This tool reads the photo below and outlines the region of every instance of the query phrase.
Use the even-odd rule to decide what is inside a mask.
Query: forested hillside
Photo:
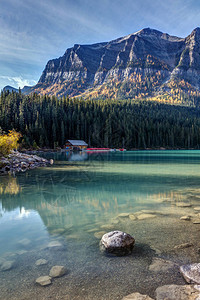
[[[200,148],[200,111],[199,107],[186,107],[176,106],[147,101],[137,101],[97,100],[70,99],[66,97],[59,99],[55,97],[44,96],[40,96],[36,94],[26,96],[20,93],[12,92],[1,92],[0,101],[0,127],[6,132],[11,129],[18,131],[23,135],[23,145],[27,147],[34,146],[53,148],[58,146],[62,147],[67,139],[82,139],[89,143],[90,146],[99,147],[124,147],[128,149],[138,148],[142,149],[149,148],[158,148],[162,147],[169,148]]]

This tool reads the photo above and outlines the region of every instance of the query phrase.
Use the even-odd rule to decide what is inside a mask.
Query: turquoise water
[[[0,299],[120,299],[127,294],[137,291],[154,296],[155,288],[162,284],[177,283],[181,285],[184,281],[176,268],[158,275],[149,271],[149,267],[154,257],[169,259],[179,264],[199,260],[198,247],[200,225],[189,221],[181,221],[180,217],[188,214],[192,216],[192,220],[198,218],[197,212],[193,209],[200,204],[200,151],[176,151],[143,151],[87,154],[81,153],[70,155],[66,153],[49,153],[44,156],[56,160],[53,166],[17,174],[16,177],[6,176],[0,176],[0,259],[14,261],[13,268],[7,271],[0,272]],[[125,257],[107,257],[99,251],[99,242],[102,235],[110,230],[122,230],[132,234],[137,241],[132,255]],[[35,279],[42,275],[48,275],[50,268],[54,265],[65,265],[68,271],[67,275],[53,281],[52,285],[44,288],[35,285]],[[186,242],[192,242],[194,247],[176,252],[173,247]],[[36,267],[35,263],[38,258],[44,258],[48,261],[47,265]],[[47,245],[54,240],[58,242],[63,246],[51,248]],[[181,202],[187,203],[190,207],[181,207],[177,205]],[[135,216],[130,219],[129,214]]]

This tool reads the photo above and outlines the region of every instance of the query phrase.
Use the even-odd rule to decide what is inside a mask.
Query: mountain
[[[20,90],[11,86],[8,85],[4,87],[3,90],[3,91],[7,91],[12,92],[12,91],[17,92]],[[22,93],[27,94],[28,94],[32,87],[30,86],[24,86],[21,90]]]
[[[18,89],[8,85],[4,87],[3,90],[4,91],[6,91],[13,92],[11,91],[18,92]]]
[[[77,96],[87,98],[115,98],[124,99],[128,98],[139,99],[143,98],[162,99],[169,102],[185,102],[188,98],[193,99],[200,97],[200,28],[194,29],[190,35],[185,38],[179,38],[150,28],[146,28],[134,33],[117,39],[112,41],[88,45],[82,45],[76,44],[71,48],[67,49],[63,56],[49,61],[46,66],[37,84],[28,90],[27,93],[34,92],[44,95],[45,94],[60,96],[67,95],[71,97]]]

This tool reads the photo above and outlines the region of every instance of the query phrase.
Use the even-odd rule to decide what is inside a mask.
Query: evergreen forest
[[[155,149],[163,147],[169,149],[200,149],[200,108],[196,106],[182,106],[159,103],[154,101],[130,100],[87,100],[64,97],[59,99],[55,97],[44,96],[40,96],[35,93],[31,95],[24,95],[20,92],[16,92],[2,91],[0,97],[0,127],[2,131],[6,133],[13,129],[22,134],[22,146],[28,148],[52,148],[63,147],[67,139],[81,139],[87,142],[90,147],[102,147],[134,149],[146,149],[151,148]]]

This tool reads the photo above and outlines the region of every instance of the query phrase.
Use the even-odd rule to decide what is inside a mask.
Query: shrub
[[[19,145],[18,142],[21,136],[21,134],[13,130],[10,130],[8,134],[0,133],[0,157],[3,156],[7,156],[13,149],[17,149]]]

